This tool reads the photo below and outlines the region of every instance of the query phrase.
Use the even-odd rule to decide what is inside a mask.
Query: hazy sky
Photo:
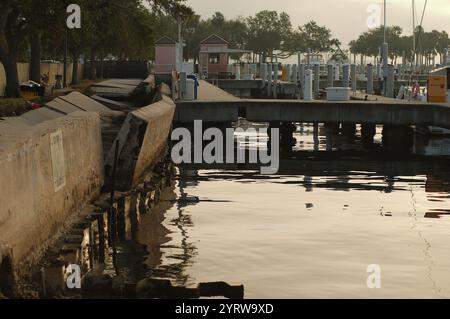
[[[228,18],[245,17],[252,15],[261,10],[268,10],[285,11],[291,16],[291,20],[294,27],[301,25],[309,21],[314,20],[332,30],[334,36],[340,39],[345,46],[362,32],[367,30],[367,20],[370,14],[366,9],[372,4],[381,4],[383,0],[187,0],[188,4],[199,14],[203,17],[208,17],[218,10]],[[425,30],[436,29],[440,31],[444,30],[450,33],[450,0],[429,0],[423,23]],[[399,25],[404,29],[404,33],[412,33],[412,0],[388,0],[387,19],[389,25]],[[425,0],[415,0],[417,14],[421,16]]]

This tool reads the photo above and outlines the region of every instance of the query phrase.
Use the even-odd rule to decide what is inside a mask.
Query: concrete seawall
[[[75,112],[66,116],[26,127],[22,126],[0,125],[0,262],[7,260],[14,270],[34,256],[44,247],[46,242],[58,232],[68,219],[99,194],[104,181],[102,140],[99,114],[90,112]]]
[[[131,190],[143,184],[144,178],[149,176],[149,172],[164,158],[175,112],[175,103],[165,95],[157,102],[142,108],[133,107],[134,111],[116,111],[80,93],[74,93],[56,98],[41,108],[29,112],[19,117],[0,118],[0,295],[14,296],[17,288],[15,281],[16,275],[25,276],[30,274],[30,269],[37,265],[44,252],[58,242],[62,235],[83,221],[86,214],[96,212],[96,203],[100,201],[102,206],[105,195],[109,199],[109,194],[101,193],[108,188],[114,163],[116,141],[119,147],[115,190]],[[70,240],[78,240],[78,234]],[[122,105],[118,102],[119,110]]]
[[[175,110],[175,104],[171,99],[163,95],[162,100],[148,106],[129,113],[121,129],[115,142],[119,142],[118,160],[116,180],[116,188],[123,190],[127,190],[135,186],[140,180],[146,171],[158,162],[166,149]],[[114,163],[115,148],[113,146],[106,159],[105,168],[107,178],[111,179]]]

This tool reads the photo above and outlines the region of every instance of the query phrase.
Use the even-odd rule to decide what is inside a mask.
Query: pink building
[[[230,55],[240,55],[252,52],[247,50],[233,49],[228,48],[229,43],[218,35],[213,34],[200,42],[199,65],[199,71],[202,78],[220,78],[228,72],[228,67]]]
[[[156,75],[160,74],[171,74],[176,68],[176,42],[172,39],[166,36],[164,36],[155,42],[155,68],[154,72]]]

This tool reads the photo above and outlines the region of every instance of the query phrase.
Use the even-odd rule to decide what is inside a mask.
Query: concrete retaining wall
[[[53,235],[63,226],[70,216],[74,216],[87,202],[97,196],[104,181],[103,168],[103,156],[99,113],[75,112],[66,116],[27,127],[16,127],[0,124],[0,246],[3,253],[11,254],[12,263],[15,268],[38,252]]]
[[[115,142],[119,142],[118,162],[116,178],[116,188],[122,190],[126,190],[130,189],[138,183],[146,171],[159,161],[163,153],[166,149],[174,115],[175,109],[175,104],[169,97],[163,96],[161,101],[135,111],[129,113],[121,129]],[[107,157],[105,165],[106,177],[111,181],[114,163],[115,147],[112,147],[110,152]]]

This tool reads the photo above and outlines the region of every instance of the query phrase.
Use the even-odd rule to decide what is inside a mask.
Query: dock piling
[[[327,87],[331,87],[330,88],[334,86],[334,66],[332,64],[328,64],[327,67]]]
[[[300,64],[298,68],[298,81],[303,89],[304,86],[305,72],[305,66],[304,64]]]
[[[260,70],[260,76],[262,80],[263,88],[267,87],[266,86],[267,78],[267,67],[265,63],[263,63],[262,65],[261,63]]]
[[[295,63],[292,67],[292,75],[290,79],[290,83],[291,82],[297,83],[298,73],[298,68],[296,64]]]
[[[340,63],[334,66],[334,79],[335,81],[339,81],[340,79]]]
[[[393,98],[394,98],[394,66],[390,64],[387,69],[386,89],[386,97]]]
[[[367,89],[366,93],[369,94],[373,95],[374,94],[373,77],[373,66],[372,64],[368,64],[367,67]]]
[[[378,81],[382,79],[381,70],[382,72],[381,68],[381,64],[378,63],[376,67],[376,77]]]
[[[387,92],[387,88],[388,68],[388,56],[389,48],[388,43],[383,43],[382,48],[382,53],[383,73],[383,95],[386,97],[388,97]]]
[[[361,136],[363,145],[367,147],[367,146],[371,146],[373,143],[374,137],[376,133],[376,125],[374,124],[363,123],[362,125],[361,123]]]
[[[348,64],[344,64],[343,67],[343,87],[350,87],[350,65]]]
[[[303,97],[304,95],[304,100],[310,101],[313,100],[313,94],[312,90],[313,86],[313,72],[309,69],[305,71],[304,85],[303,90],[304,88]]]
[[[287,64],[286,67],[286,82],[291,82],[292,68],[291,64]]]
[[[273,82],[272,67],[273,67],[271,63],[269,63],[266,65],[267,79],[268,80],[267,87],[267,96],[270,97],[272,92],[272,80]]]
[[[356,70],[356,66],[355,64],[351,64],[350,68],[351,70],[351,87],[353,92],[356,92],[357,88],[357,83]]]
[[[273,91],[273,98],[276,99],[277,99],[278,79],[278,65],[276,62],[274,65],[273,63],[274,74]]]
[[[302,99],[304,96],[304,92],[305,74],[305,65],[303,64],[299,64],[297,74],[297,78],[296,82],[298,83],[299,87],[299,99]]]
[[[315,64],[314,67],[314,98],[318,99],[319,98],[320,86],[320,66],[317,64]],[[305,79],[306,81],[306,78]]]
[[[449,50],[447,49],[445,49],[443,53],[443,59],[442,64],[443,66],[447,66],[448,65],[447,61],[448,61]]]

